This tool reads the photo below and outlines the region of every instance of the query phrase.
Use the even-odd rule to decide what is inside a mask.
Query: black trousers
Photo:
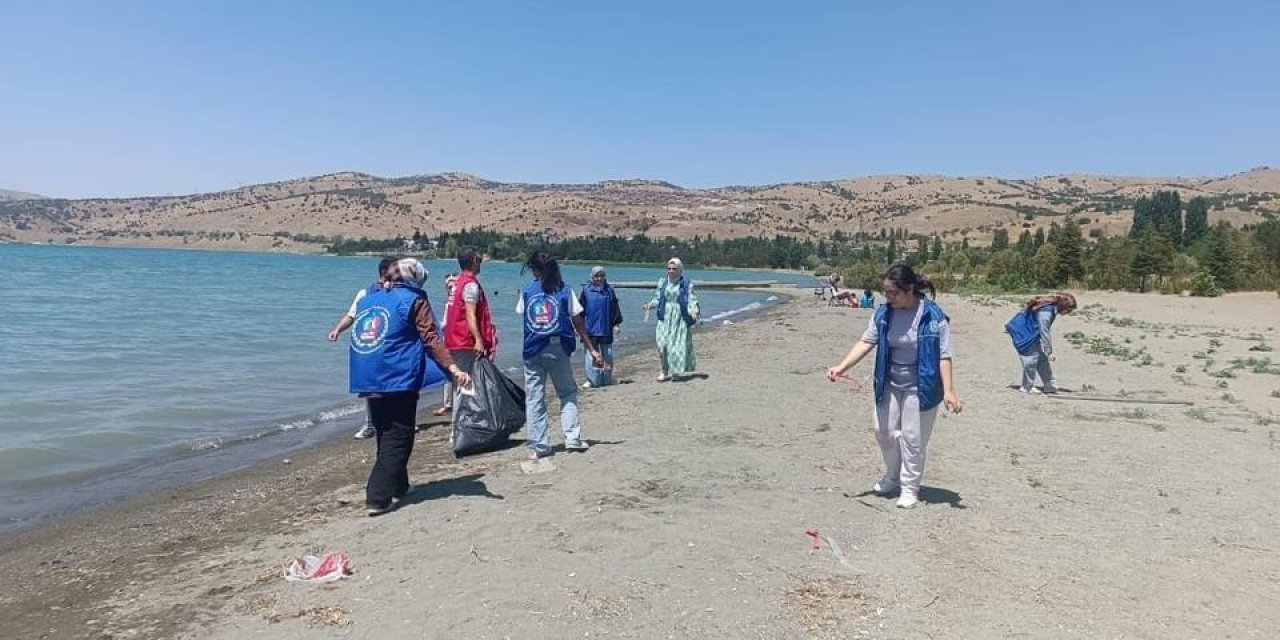
[[[417,391],[390,394],[368,398],[370,422],[376,430],[377,448],[376,460],[371,470],[367,485],[366,502],[368,506],[380,508],[388,506],[394,498],[404,498],[409,488],[407,465],[414,447],[417,406],[419,395]]]

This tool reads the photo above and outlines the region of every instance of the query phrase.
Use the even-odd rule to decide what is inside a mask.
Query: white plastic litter
[[[289,581],[324,582],[336,581],[351,575],[350,559],[347,553],[343,551],[328,552],[322,557],[310,555],[295,558],[287,564],[284,570],[284,578]]]

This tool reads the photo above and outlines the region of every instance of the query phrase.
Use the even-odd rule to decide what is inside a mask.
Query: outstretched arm
[[[842,375],[846,371],[859,363],[869,353],[875,348],[874,344],[859,340],[840,363],[828,369],[828,378],[833,380]]]
[[[354,322],[354,318],[350,315],[344,315],[331,331],[328,335],[328,341],[336,341],[342,332],[343,332],[350,328]]]

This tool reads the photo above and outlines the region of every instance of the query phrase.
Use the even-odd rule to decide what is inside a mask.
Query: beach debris
[[[826,544],[841,565],[848,567],[850,564],[847,555],[835,541],[828,536],[819,532],[816,528],[810,528],[805,531],[810,540],[810,556],[821,548],[822,543]]]
[[[282,464],[287,465],[288,465],[292,464],[292,460],[287,458],[286,458],[282,460]]]
[[[351,575],[350,559],[346,551],[332,551],[321,556],[307,555],[293,558],[284,568],[284,577],[287,581],[300,582],[329,582],[339,580]]]

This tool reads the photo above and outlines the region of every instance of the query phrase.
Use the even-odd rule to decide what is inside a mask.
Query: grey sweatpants
[[[915,391],[906,391],[889,388],[885,390],[884,400],[876,408],[876,438],[882,452],[886,468],[886,478],[898,478],[903,493],[918,494],[924,471],[927,445],[932,432],[938,410],[937,406],[922,413],[919,409],[919,398]]]
[[[1041,348],[1037,347],[1036,351],[1030,354],[1018,354],[1022,367],[1022,376],[1021,387],[1023,391],[1030,391],[1034,386],[1038,374],[1046,391],[1057,389],[1048,357]]]

